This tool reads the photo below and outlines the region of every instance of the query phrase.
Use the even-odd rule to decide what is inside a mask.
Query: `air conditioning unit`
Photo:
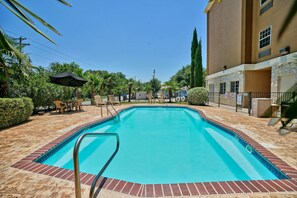
[[[279,51],[281,55],[285,55],[289,53],[290,52],[290,48],[288,45],[287,47],[281,48]]]

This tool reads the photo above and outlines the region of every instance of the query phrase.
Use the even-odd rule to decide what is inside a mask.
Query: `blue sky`
[[[108,0],[68,1],[73,7],[69,8],[54,0],[38,1],[39,0],[27,1],[22,0],[21,2],[57,29],[63,36],[58,36],[47,29],[37,22],[36,25],[56,42],[56,45],[52,44],[27,26],[0,4],[0,11],[1,27],[10,35],[14,37],[22,36],[28,38],[25,42],[32,45],[25,47],[25,52],[29,54],[34,65],[46,67],[52,62],[68,63],[73,61],[77,63],[85,70],[89,69],[98,70],[106,70],[110,72],[121,72],[129,78],[134,78],[143,82],[147,82],[152,78],[153,70],[156,70],[156,77],[163,82],[167,80],[185,65],[190,64],[191,45],[193,30],[195,26],[197,29],[198,37],[202,39],[203,55],[203,65],[206,66],[206,15],[203,11],[208,1],[204,0],[127,0],[123,1],[119,0]]]

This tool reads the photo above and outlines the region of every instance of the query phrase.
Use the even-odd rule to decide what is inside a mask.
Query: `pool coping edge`
[[[261,192],[265,193],[276,192],[297,192],[297,170],[289,165],[277,156],[254,140],[242,131],[226,125],[206,116],[203,111],[189,106],[173,105],[163,107],[183,107],[198,112],[204,120],[231,131],[232,132],[237,135],[248,144],[252,146],[255,150],[289,178],[288,179],[268,180],[231,181],[215,182],[178,183],[176,184],[141,184],[128,182],[120,180],[103,177],[99,179],[98,184],[101,188],[141,197],[172,196],[217,195],[231,194],[238,193],[254,193]],[[74,181],[74,171],[66,169],[47,165],[36,162],[36,160],[62,143],[79,132],[85,130],[91,126],[113,119],[109,116],[92,121],[78,126],[65,133],[12,165],[10,167],[30,171],[36,173],[50,176],[70,181]],[[91,185],[95,175],[81,172],[81,183],[87,185]],[[119,113],[125,110],[137,107],[161,107],[163,106],[141,105],[134,105],[118,110]]]

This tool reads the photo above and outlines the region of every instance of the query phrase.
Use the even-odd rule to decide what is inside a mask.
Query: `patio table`
[[[68,111],[72,111],[73,109],[76,105],[77,101],[75,100],[67,100],[62,102],[66,104],[66,108]]]

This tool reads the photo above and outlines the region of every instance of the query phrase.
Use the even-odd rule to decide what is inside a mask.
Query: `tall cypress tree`
[[[195,56],[195,60],[194,77],[194,86],[197,87],[202,87],[203,85],[203,74],[202,57],[202,51],[201,53],[202,47],[201,40],[200,38],[198,46],[196,50]]]
[[[193,88],[194,86],[194,81],[195,77],[194,73],[195,69],[195,58],[196,50],[198,46],[197,34],[196,29],[195,27],[193,34],[192,44],[191,49],[191,67],[190,82],[190,87]]]

